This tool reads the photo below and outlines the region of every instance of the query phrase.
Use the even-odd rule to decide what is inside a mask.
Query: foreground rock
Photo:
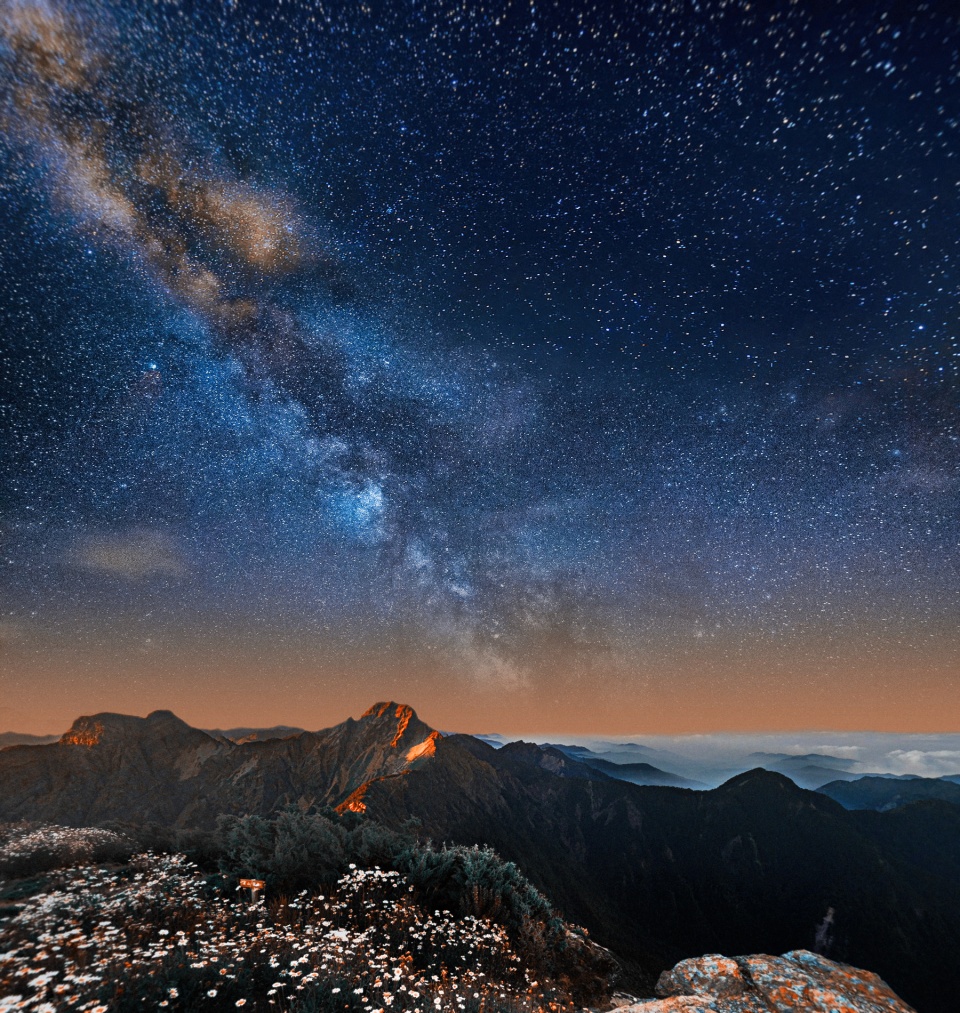
[[[755,1013],[777,1013],[789,1010],[806,1010],[815,1013],[915,1013],[876,974],[839,963],[805,950],[795,950],[780,956],[756,955],[730,958],[714,954],[684,960],[661,975],[656,989],[660,999],[640,1002],[621,1008],[616,1013]]]

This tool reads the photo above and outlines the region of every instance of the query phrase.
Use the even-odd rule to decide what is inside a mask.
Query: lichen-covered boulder
[[[915,1013],[876,974],[839,963],[805,950],[795,950],[781,956],[755,955],[730,958],[716,954],[683,960],[670,970],[663,972],[657,984],[659,999],[640,1002],[621,1008],[617,1013],[780,1013],[784,1011],[804,1010],[813,1013]]]
[[[671,970],[663,972],[657,984],[657,993],[665,997],[706,995],[716,997],[723,997],[742,994],[748,986],[737,961],[719,954],[709,954],[701,957],[683,960]]]

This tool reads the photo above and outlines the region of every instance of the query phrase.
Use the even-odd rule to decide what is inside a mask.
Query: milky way
[[[914,658],[926,694],[957,688],[960,605],[960,335],[957,324],[960,26],[951,5],[611,4],[103,4],[3,0],[0,10],[2,276],[3,579],[0,583],[4,677],[12,688],[40,655],[57,652],[65,682],[88,691],[69,653],[177,651],[186,637],[299,643],[303,651],[373,651],[401,688],[413,665],[433,665],[453,694],[475,688],[574,701],[577,685],[629,699],[704,671],[737,702],[768,682],[801,696],[843,686],[843,656],[876,661],[854,689],[891,701],[910,689],[913,668],[884,669],[891,651]],[[163,691],[162,663],[147,678],[131,661],[123,678]]]

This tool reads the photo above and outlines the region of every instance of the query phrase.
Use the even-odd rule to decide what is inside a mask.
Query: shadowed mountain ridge
[[[820,786],[817,790],[838,802],[848,809],[885,811],[921,801],[938,800],[960,806],[960,785],[948,779],[915,777],[894,779],[874,776],[864,776],[852,781],[838,780]]]

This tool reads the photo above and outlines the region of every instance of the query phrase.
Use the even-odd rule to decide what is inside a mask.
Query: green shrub
[[[263,879],[270,895],[329,889],[348,869],[377,867],[399,872],[414,890],[417,901],[428,909],[444,910],[455,916],[488,919],[502,926],[525,965],[539,974],[561,981],[585,1000],[604,994],[616,966],[607,952],[589,942],[583,933],[566,925],[547,900],[512,862],[506,862],[490,848],[432,844],[417,839],[412,828],[401,834],[353,813],[341,816],[332,810],[305,813],[292,806],[271,819],[255,816],[223,817],[218,824],[221,872],[233,881],[243,877]]]

